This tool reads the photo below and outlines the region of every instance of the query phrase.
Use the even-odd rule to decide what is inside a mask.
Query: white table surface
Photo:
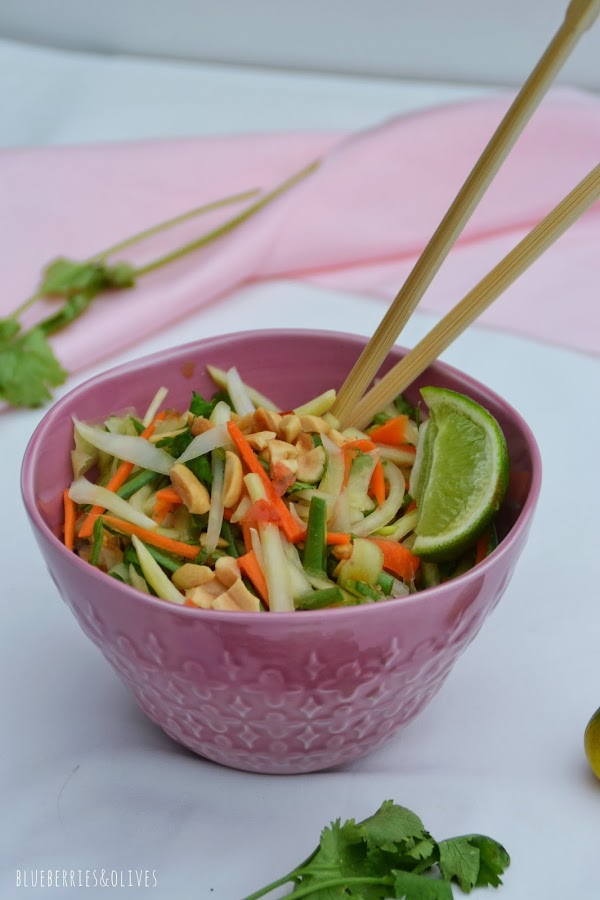
[[[155,869],[158,886],[140,892],[161,900],[237,900],[292,868],[314,847],[321,827],[337,816],[363,818],[388,797],[415,810],[439,838],[477,830],[503,841],[513,859],[499,896],[511,900],[597,897],[600,784],[587,769],[581,746],[585,724],[600,701],[600,600],[596,586],[597,559],[599,418],[598,414],[599,360],[474,327],[443,358],[491,386],[521,411],[537,435],[544,462],[544,488],[529,544],[501,604],[421,717],[368,758],[332,772],[291,777],[255,776],[222,768],[183,751],[147,720],[94,646],[85,638],[49,580],[22,509],[18,483],[21,457],[41,411],[16,411],[0,417],[2,442],[0,570],[3,578],[1,795],[2,815],[0,897],[95,895],[85,888],[25,890],[16,886],[16,869]],[[69,55],[0,42],[0,142],[6,146],[251,130],[366,126],[392,113],[478,93],[475,88],[296,75]],[[247,288],[123,354],[115,363],[198,337],[257,326],[313,326],[371,334],[384,308],[379,302],[284,282]],[[434,317],[416,314],[402,337],[409,345],[426,332]],[[94,372],[70,379],[68,389]]]

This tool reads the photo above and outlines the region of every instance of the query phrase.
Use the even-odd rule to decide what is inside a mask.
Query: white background
[[[376,754],[337,771],[300,777],[263,777],[225,770],[184,752],[147,721],[99,653],[82,634],[49,580],[26,521],[18,490],[20,460],[41,412],[17,411],[0,417],[2,439],[0,561],[3,582],[0,675],[2,690],[0,897],[10,900],[35,894],[15,887],[16,868],[157,869],[158,888],[140,894],[162,900],[237,900],[293,867],[314,847],[320,828],[336,816],[365,818],[387,797],[414,809],[439,838],[478,830],[505,843],[514,860],[498,897],[507,900],[553,900],[597,896],[599,785],[586,766],[582,748],[584,724],[600,702],[600,607],[597,588],[598,449],[600,429],[597,407],[600,367],[597,359],[472,327],[444,357],[502,394],[529,420],[542,450],[545,484],[532,534],[517,572],[501,604],[423,715]],[[248,129],[362,127],[392,113],[473,93],[441,85],[244,71],[230,67],[156,63],[34,50],[0,42],[0,132],[3,144],[53,143]],[[371,334],[382,312],[381,303],[284,283],[248,288],[139,346],[120,360],[198,337],[262,324],[312,326]],[[402,338],[409,345],[424,334],[434,318],[416,314]],[[49,898],[112,896],[112,891],[43,890],[34,895]]]
[[[567,5],[565,0],[337,0],[101,0],[2,0],[0,7],[0,36],[105,53],[133,53],[200,60],[347,73],[472,82],[520,84],[560,23]],[[568,63],[563,79],[570,83],[600,88],[600,29],[586,36],[574,58]]]

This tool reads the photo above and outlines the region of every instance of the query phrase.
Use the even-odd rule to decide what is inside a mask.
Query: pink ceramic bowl
[[[410,597],[346,609],[288,614],[248,614],[198,610],[172,605],[123,585],[66,551],[61,542],[61,493],[71,480],[72,415],[94,420],[128,405],[144,409],[160,385],[170,386],[169,403],[186,407],[192,388],[210,394],[214,388],[204,371],[207,362],[226,368],[236,364],[245,379],[288,409],[331,387],[340,385],[365,344],[365,338],[339,333],[288,330],[245,333],[207,339],[115,368],[73,390],[50,410],[38,427],[26,451],[22,475],[23,499],[52,579],[81,626],[119,674],[149,718],[174,739],[204,757],[235,768],[262,773],[298,773],[325,769],[364,756],[419,714],[442,685],[457,657],[471,642],[505,590],[526,540],[540,486],[540,459],[533,436],[522,418],[496,394],[443,363],[434,365],[407,394],[416,399],[420,385],[435,384],[466,393],[490,409],[502,425],[508,441],[512,467],[511,488],[499,521],[501,544],[489,558],[459,579]],[[389,366],[403,354],[396,348],[389,358]]]

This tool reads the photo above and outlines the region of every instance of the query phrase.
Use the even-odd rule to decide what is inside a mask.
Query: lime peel
[[[600,779],[600,707],[594,714],[590,720],[586,728],[584,738],[584,747],[587,759],[592,770],[598,779]]]
[[[488,527],[500,506],[508,488],[509,460],[506,442],[499,424],[491,414],[473,400],[460,393],[436,387],[426,387],[420,391],[431,412],[429,422],[420,437],[420,451],[415,480],[411,485],[411,494],[417,498],[419,518],[415,531],[417,536],[412,551],[426,560],[441,561],[455,558],[472,546]]]

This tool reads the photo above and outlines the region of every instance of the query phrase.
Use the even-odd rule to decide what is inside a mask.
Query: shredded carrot
[[[183,502],[178,492],[172,487],[166,487],[156,492],[156,499],[157,503],[167,503],[171,505],[181,505]]]
[[[252,542],[250,529],[250,525],[242,521],[240,524],[242,530],[242,534],[245,547],[248,552],[252,551]]]
[[[369,491],[374,497],[378,505],[382,505],[385,501],[386,495],[385,479],[383,465],[381,459],[378,459],[372,474],[369,487]]]
[[[266,580],[258,562],[258,560],[253,550],[249,550],[246,554],[238,558],[238,563],[240,570],[251,582],[265,604],[269,606],[268,590]]]
[[[127,535],[135,535],[146,543],[185,558],[190,559],[194,559],[200,551],[200,546],[195,547],[173,539],[109,515],[104,515],[103,520],[106,524]]]
[[[134,464],[129,462],[122,462],[117,469],[107,484],[105,489],[115,492],[124,484],[134,468]],[[91,509],[79,531],[79,538],[86,538],[91,535],[96,518],[105,511],[103,507],[96,505]],[[163,411],[157,415],[153,421],[140,435],[140,437],[147,439],[154,433],[157,423],[167,417],[169,411]]]
[[[154,510],[152,518],[160,524],[164,521],[166,517],[178,507],[182,505],[183,501],[177,491],[172,487],[166,487],[156,493]]]
[[[384,559],[383,566],[385,569],[401,578],[405,581],[409,581],[413,580],[420,564],[420,558],[411,553],[408,549],[401,544],[394,541],[369,537],[368,539],[374,543],[382,550]]]
[[[71,551],[74,549],[75,530],[76,518],[76,505],[73,500],[69,497],[69,489],[65,489],[63,493],[64,517],[64,543],[67,549]]]
[[[479,564],[488,555],[489,537],[489,533],[487,530],[479,539],[476,546],[476,553],[475,564]]]
[[[159,525],[163,523],[167,516],[176,508],[175,504],[167,502],[156,502],[152,516],[152,517]]]
[[[331,545],[348,544],[351,542],[351,536],[349,533],[327,532],[326,535],[326,541],[327,545]]]
[[[369,436],[373,442],[396,446],[405,444],[407,441],[406,427],[409,420],[407,415],[399,415],[395,417],[369,431]]]
[[[405,511],[405,515],[417,509],[417,505],[415,500],[412,500],[407,507]]]
[[[279,515],[281,520],[281,527],[290,542],[297,543],[305,531],[296,521],[277,492],[274,486],[239,427],[234,422],[228,421],[227,428],[230,436],[248,470],[259,476],[267,494],[268,499]]]

